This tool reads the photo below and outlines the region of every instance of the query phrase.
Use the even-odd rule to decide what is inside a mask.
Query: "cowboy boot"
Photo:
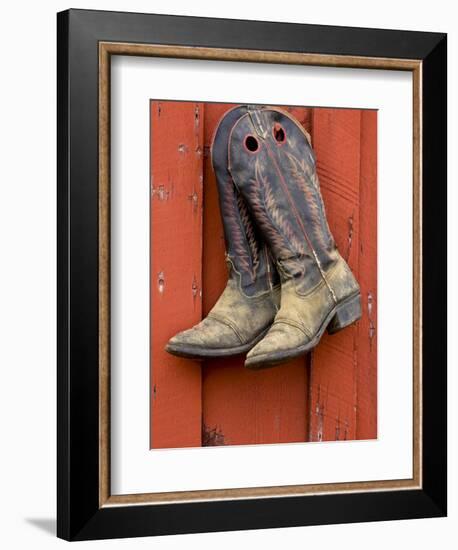
[[[275,365],[305,353],[317,345],[325,330],[331,333],[338,331],[359,319],[361,315],[360,292],[359,286],[348,266],[338,251],[328,226],[316,172],[315,159],[308,136],[300,124],[287,113],[275,108],[261,107],[250,107],[247,113],[234,124],[229,140],[229,170],[237,187],[245,199],[259,228],[270,247],[281,277],[281,306],[270,329],[262,340],[248,352],[245,365],[253,369]]]
[[[248,110],[244,107],[238,107],[228,111],[220,121],[213,137],[211,151],[212,164],[216,178],[226,246],[226,259],[229,271],[228,282],[221,296],[206,318],[192,328],[179,333],[168,342],[166,349],[171,354],[192,358],[203,358],[231,356],[247,352],[264,336],[272,323],[279,306],[280,289],[278,276],[267,246],[259,237],[244,200],[235,187],[227,169],[228,153],[228,137],[233,124]]]

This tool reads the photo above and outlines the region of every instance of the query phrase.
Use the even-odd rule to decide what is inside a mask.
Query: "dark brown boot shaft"
[[[220,121],[215,131],[211,147],[212,163],[217,182],[221,216],[224,230],[227,256],[231,266],[239,278],[242,291],[248,296],[252,296],[270,289],[279,284],[279,278],[268,248],[253,219],[245,200],[234,184],[232,177],[228,169],[228,153],[229,135],[234,125],[247,111],[247,106],[240,106],[228,111]]]

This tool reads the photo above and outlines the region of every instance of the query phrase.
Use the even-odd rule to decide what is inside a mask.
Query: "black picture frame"
[[[57,535],[65,540],[79,540],[372,521],[445,516],[447,507],[446,466],[446,199],[446,136],[447,38],[445,34],[266,22],[79,10],[68,10],[57,15],[58,78],[57,177],[58,203],[58,327],[58,464]],[[99,507],[99,408],[98,215],[98,45],[100,41],[191,46],[420,60],[422,64],[422,201],[425,206],[422,215],[422,410],[422,489],[197,502],[107,507]]]

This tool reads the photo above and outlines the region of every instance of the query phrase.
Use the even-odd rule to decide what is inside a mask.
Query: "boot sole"
[[[239,355],[246,353],[260,341],[262,340],[267,333],[270,327],[269,326],[253,340],[243,345],[230,348],[198,348],[194,346],[166,344],[165,350],[172,355],[191,359],[202,360],[212,358],[221,358]]]
[[[329,334],[334,334],[352,324],[361,318],[361,302],[360,293],[359,293],[348,298],[332,309],[323,322],[315,336],[311,341],[306,344],[290,350],[262,355],[247,359],[244,366],[249,369],[256,370],[273,367],[300,356],[306,353],[312,349],[318,344],[327,328]]]

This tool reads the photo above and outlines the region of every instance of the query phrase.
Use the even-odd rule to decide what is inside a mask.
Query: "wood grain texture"
[[[224,258],[225,246],[215,178],[211,165],[210,148],[214,131],[221,117],[234,104],[169,102],[152,103],[152,109],[152,259],[151,282],[152,316],[152,413],[151,434],[153,447],[232,445],[375,438],[377,433],[376,262],[376,131],[377,115],[375,111],[290,107],[285,107],[311,135],[329,224],[342,256],[347,260],[361,285],[364,315],[360,322],[333,336],[325,335],[317,348],[306,356],[276,368],[254,372],[243,368],[244,357],[198,363],[169,356],[162,350],[167,339],[178,331],[191,326],[207,315],[224,289],[227,279],[227,270]]]
[[[356,439],[371,439],[377,437],[377,112],[372,110],[361,111],[361,146],[360,169],[360,231],[359,254],[359,280],[362,298],[363,314],[358,326],[357,369],[357,426]]]
[[[361,114],[360,110],[332,109],[313,109],[312,128],[313,144],[317,159],[317,168],[328,221],[340,252],[359,281],[359,210]],[[311,441],[353,440],[357,437],[356,420],[358,341],[358,325],[353,325],[334,335],[325,335],[318,346],[311,353],[310,408],[310,424],[309,437]]]
[[[151,448],[201,446],[201,371],[199,363],[170,355],[164,349],[168,339],[180,331],[190,327],[200,321],[202,312],[201,293],[202,259],[202,141],[203,137],[202,104],[179,102],[151,102],[151,260],[150,283],[151,305]]]
[[[203,366],[202,394],[203,418],[203,445],[232,445],[305,441],[307,437],[308,418],[306,357],[301,358],[279,368],[253,372],[244,367],[244,357],[223,360],[206,361]],[[227,279],[227,272],[224,260],[224,237],[220,218],[216,186],[209,156],[206,156],[204,163],[204,235],[203,278],[203,315],[207,314],[218,298],[225,286]],[[209,152],[213,131],[222,114],[233,105],[227,104],[205,104],[205,150]],[[304,119],[309,118],[308,109],[301,109],[299,115]]]

